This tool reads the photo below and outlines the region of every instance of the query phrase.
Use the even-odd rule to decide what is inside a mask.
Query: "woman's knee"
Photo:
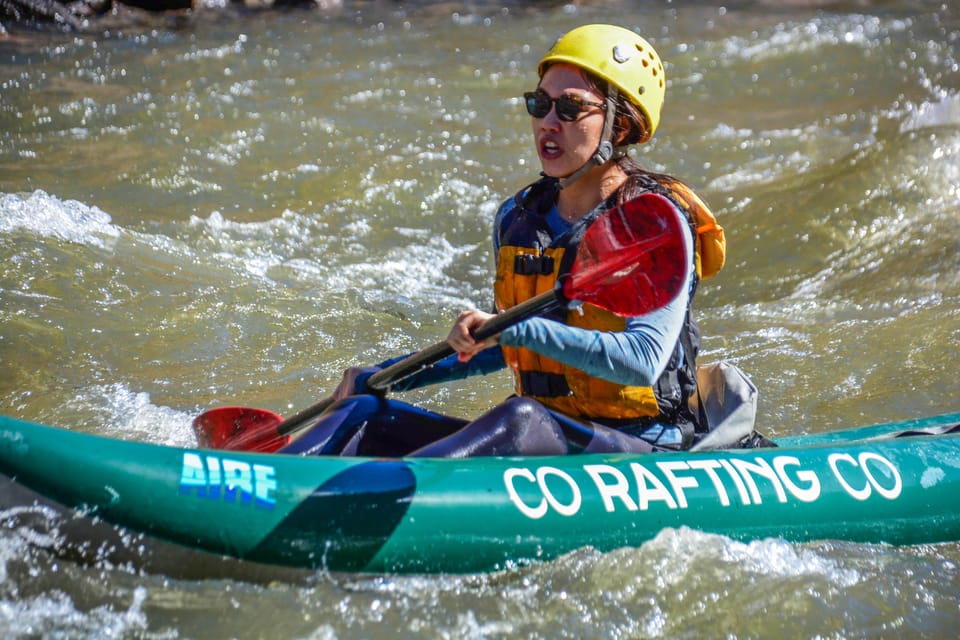
[[[556,423],[549,411],[539,402],[527,397],[519,397],[515,396],[508,399],[488,412],[486,416],[494,416],[500,421],[522,427],[534,423]]]

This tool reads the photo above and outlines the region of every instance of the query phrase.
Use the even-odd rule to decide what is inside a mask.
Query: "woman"
[[[526,320],[485,341],[476,341],[470,333],[492,314],[476,310],[462,312],[446,340],[458,354],[394,387],[406,389],[511,367],[518,394],[471,423],[426,412],[396,401],[363,394],[365,379],[378,368],[348,369],[334,395],[339,401],[306,436],[283,449],[291,453],[356,453],[460,457],[478,455],[546,455],[582,451],[645,451],[688,448],[702,429],[687,402],[696,389],[696,358],[700,335],[689,309],[699,278],[719,271],[723,258],[723,233],[701,200],[678,179],[645,171],[625,153],[628,146],[648,141],[658,126],[666,86],[662,63],[651,45],[629,30],[609,25],[586,25],[561,37],[539,63],[540,83],[524,96],[544,177],[504,203],[496,216],[494,238],[498,272],[494,288],[497,309],[504,310],[551,286],[566,265],[562,256],[572,255],[588,224],[604,211],[648,191],[666,195],[690,222],[686,254],[697,258],[686,265],[689,286],[663,308],[640,317],[620,318],[594,307]]]

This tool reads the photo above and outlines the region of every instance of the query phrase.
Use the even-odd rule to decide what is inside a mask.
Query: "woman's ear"
[[[615,127],[615,146],[620,146],[629,143],[628,138],[632,132],[632,124],[630,118],[625,114],[621,113],[616,116]]]
[[[627,104],[623,108],[619,109],[615,121],[614,135],[615,145],[620,146],[633,144],[637,144],[648,138],[647,134],[648,128],[646,118],[632,105]]]

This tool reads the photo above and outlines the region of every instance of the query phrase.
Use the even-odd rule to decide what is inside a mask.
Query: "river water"
[[[535,85],[535,61],[560,33],[585,22],[613,22],[635,28],[654,43],[666,61],[669,84],[662,129],[637,155],[648,167],[681,176],[704,194],[728,232],[729,263],[697,296],[706,362],[727,358],[747,371],[761,390],[759,427],[769,435],[791,435],[958,411],[960,390],[955,359],[960,347],[960,13],[955,4],[917,0],[825,4],[746,2],[607,3],[350,5],[338,13],[201,11],[191,18],[110,22],[110,34],[13,33],[0,47],[0,414],[118,438],[190,446],[192,416],[213,405],[246,404],[289,414],[327,395],[346,366],[370,363],[436,342],[462,307],[490,306],[490,223],[497,204],[534,178],[539,169],[519,94]],[[799,544],[770,539],[746,544],[689,530],[669,530],[642,547],[600,554],[586,548],[555,561],[490,575],[397,577],[317,574],[305,583],[178,579],[109,565],[83,566],[47,553],[56,541],[27,529],[5,527],[0,536],[0,638],[532,638],[759,637],[810,638],[954,637],[960,618],[960,544],[898,548],[827,541]],[[425,407],[474,416],[511,391],[506,375],[405,394]]]

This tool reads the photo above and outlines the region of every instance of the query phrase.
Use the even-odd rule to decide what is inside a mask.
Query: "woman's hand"
[[[352,367],[345,370],[342,379],[332,394],[333,400],[339,400],[363,392],[363,389],[357,389],[357,378],[363,376],[364,380],[381,369],[377,367]]]
[[[498,344],[499,334],[481,341],[476,341],[471,333],[487,320],[495,316],[492,314],[474,310],[461,313],[445,341],[458,353],[458,361],[465,363],[481,351]]]

